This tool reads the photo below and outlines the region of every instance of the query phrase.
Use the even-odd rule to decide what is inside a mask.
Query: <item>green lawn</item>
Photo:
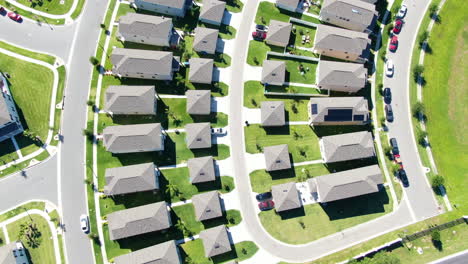
[[[244,241],[233,245],[233,250],[230,252],[210,258],[206,258],[204,250],[203,243],[201,239],[196,239],[196,240],[185,243],[181,245],[183,258],[185,263],[189,263],[189,258],[192,262],[190,263],[207,264],[214,264],[223,263],[228,261],[235,260],[240,261],[245,260],[251,257],[258,251],[258,247],[254,243],[250,241]]]
[[[280,96],[282,97],[274,96],[268,96],[264,95],[264,87],[260,82],[256,81],[248,81],[244,83],[244,106],[250,108],[260,108],[262,101],[285,101],[285,106],[286,116],[288,117],[288,121],[308,121],[308,114],[307,105],[309,101],[307,97],[294,97]]]
[[[264,128],[257,124],[253,124],[244,128],[246,151],[249,153],[259,153],[263,152],[263,148],[267,146],[271,146],[283,144],[288,144],[290,154],[292,155],[292,162],[296,163],[305,161],[321,159],[321,156],[318,141],[319,139],[310,126],[306,125],[282,126],[284,127]]]
[[[9,10],[15,11],[17,13],[23,17],[26,17],[39,22],[42,26],[50,26],[47,24],[58,25],[62,25],[65,23],[65,19],[55,19],[47,18],[42,16],[36,15],[29,11],[27,11],[11,4],[8,1],[4,0],[0,0],[0,5],[5,7]],[[24,0],[19,0],[22,1],[26,1]],[[53,0],[56,1],[58,0]]]
[[[264,42],[254,40],[250,40],[247,58],[247,62],[249,65],[256,66],[261,66],[263,65],[263,61],[267,59],[267,52],[270,52],[268,51],[283,53],[284,49],[279,47],[269,45]]]
[[[3,230],[0,232],[0,246],[2,246],[6,243]]]
[[[87,0],[78,0],[78,3],[75,9],[71,15],[72,20],[73,19],[77,19],[78,17],[81,13],[83,9],[84,5],[86,1]]]
[[[25,217],[8,225],[7,226],[10,241],[15,241],[21,239],[30,256],[33,263],[55,263],[55,258],[53,242],[51,238],[52,234],[47,221],[40,216],[36,215],[31,215],[32,220],[38,230],[40,235],[36,241],[38,245],[30,246],[25,238],[19,236],[20,225],[27,225],[31,223],[31,219],[29,217]]]
[[[57,210],[53,210],[53,211],[48,213],[50,217],[52,222],[54,222],[57,227],[59,227],[60,221],[60,217]]]
[[[468,94],[466,76],[468,76],[468,55],[466,51],[468,47],[468,19],[466,14],[465,1],[459,0],[452,0],[446,2],[441,12],[441,24],[435,24],[430,36],[429,45],[432,52],[426,54],[424,66],[425,70],[424,75],[426,83],[423,89],[423,100],[426,110],[429,139],[439,172],[445,178],[448,195],[452,204],[462,211],[468,210],[468,202],[466,194],[468,187],[468,164],[460,161],[468,161],[468,129],[466,119],[468,112]]]
[[[13,142],[9,139],[6,140],[1,142],[0,143],[0,166],[8,163],[19,158],[19,157],[16,152]],[[2,175],[1,173],[0,176]]]
[[[62,15],[67,13],[70,9],[72,5],[74,0],[64,0],[64,4],[60,4],[61,0],[50,0],[38,2],[35,1],[31,2],[28,0],[17,0],[17,2],[23,5],[45,13],[57,15]]]
[[[309,96],[325,95],[328,93],[324,90],[325,91],[320,91],[319,89],[307,87],[295,86],[290,85],[288,86],[276,86],[268,85],[265,89],[265,93],[284,93],[286,96],[294,94],[305,94]]]
[[[294,12],[290,12],[276,7],[275,4],[267,1],[261,1],[256,15],[255,22],[257,24],[269,25],[271,19],[285,22],[289,22],[290,17],[295,17],[307,21],[315,23],[320,23],[319,20],[309,16]]]
[[[43,61],[52,65],[53,65],[56,59],[54,56],[49,55],[32,51],[20,48],[10,44],[6,42],[0,41],[0,48],[28,57],[39,60]]]
[[[392,210],[391,203],[387,191],[382,190],[378,193],[371,194],[327,203],[327,205],[314,204],[305,206],[299,209],[289,211],[282,214],[277,214],[275,210],[261,212],[259,216],[263,226],[273,237],[283,242],[291,244],[303,244],[331,234],[339,232],[345,229],[368,221],[382,216]]]
[[[303,60],[300,60],[283,57],[276,57],[271,56],[270,60],[278,60],[286,62],[286,77],[285,81],[293,83],[314,84],[316,83],[316,69],[319,63],[315,62],[311,62]]]
[[[315,36],[316,32],[316,28],[313,28],[306,26],[295,24],[294,23],[295,32],[297,32],[293,35],[295,36],[294,41],[294,45],[300,47],[312,48],[313,46]],[[303,36],[309,37],[310,41],[307,43],[308,42],[303,42],[302,39]]]
[[[4,221],[22,213],[28,210],[33,209],[44,210],[45,208],[45,203],[43,202],[31,202],[17,207],[16,208],[5,213],[1,215],[0,216],[0,222],[4,222]]]

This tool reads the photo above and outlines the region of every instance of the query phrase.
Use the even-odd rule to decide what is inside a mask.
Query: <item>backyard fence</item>
[[[286,53],[282,53],[274,52],[269,51],[268,53],[267,51],[267,57],[270,56],[284,57],[296,59],[302,60],[315,62],[319,62],[320,61],[319,58],[315,58],[307,56],[295,55]]]
[[[431,227],[425,230],[409,235],[402,238],[404,243],[405,242],[409,242],[415,240],[424,236],[430,235],[433,231],[438,230],[436,231],[441,231],[463,223],[468,223],[468,216],[464,216],[464,217],[459,218],[449,222]]]
[[[303,25],[315,28],[317,28],[317,24],[315,23],[310,22],[295,18],[291,17],[290,20],[291,23],[294,23]]]

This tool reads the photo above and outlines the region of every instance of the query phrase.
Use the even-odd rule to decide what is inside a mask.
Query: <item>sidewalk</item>
[[[17,7],[34,14],[37,15],[52,19],[65,19],[65,24],[69,24],[73,22],[73,20],[71,17],[71,15],[75,10],[77,6],[79,1],[77,0],[73,0],[73,3],[69,10],[66,14],[60,15],[56,15],[43,12],[24,5],[17,2],[13,0],[7,0],[5,1]],[[32,19],[34,18],[29,18]]]

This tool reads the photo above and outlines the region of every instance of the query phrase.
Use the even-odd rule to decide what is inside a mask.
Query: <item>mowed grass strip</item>
[[[73,4],[74,0],[64,0],[62,4],[62,0],[50,0],[38,2],[32,2],[28,0],[15,0],[19,3],[23,5],[45,13],[56,15],[61,15],[65,14],[69,11]]]
[[[228,261],[235,260],[240,261],[245,260],[251,257],[258,251],[258,247],[253,242],[249,241],[245,241],[231,245],[232,249],[230,252],[220,255],[209,258],[206,258],[203,245],[203,241],[200,239],[195,239],[197,240],[190,241],[181,245],[182,249],[182,255],[185,263],[189,263],[188,260],[189,258],[193,263],[214,264],[223,263]]]
[[[55,63],[56,58],[53,56],[28,50],[17,47],[6,42],[0,41],[0,48],[28,57],[39,60],[43,61],[52,65]]]
[[[430,36],[429,45],[431,52],[426,53],[424,64],[425,68],[424,77],[427,83],[423,88],[423,102],[426,106],[427,124],[427,129],[433,153],[439,172],[446,180],[446,187],[451,203],[462,211],[468,210],[468,201],[467,197],[468,181],[468,153],[468,128],[466,116],[468,116],[468,91],[467,87],[468,65],[468,16],[466,10],[466,2],[462,0],[452,0],[446,2],[440,14],[441,24],[435,24]]]

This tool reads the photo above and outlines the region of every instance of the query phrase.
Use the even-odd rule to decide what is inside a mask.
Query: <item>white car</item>
[[[224,135],[228,132],[225,129],[221,128],[212,128],[211,131],[213,135]]]
[[[394,72],[394,65],[392,60],[390,59],[389,58],[386,62],[385,66],[385,70],[386,76],[391,77],[393,76]]]
[[[397,18],[404,18],[407,12],[407,7],[404,3],[403,5],[401,5],[400,9],[397,14]]]
[[[89,228],[89,220],[88,216],[83,214],[83,215],[80,216],[80,224],[81,228],[84,233],[88,233],[90,231]]]

